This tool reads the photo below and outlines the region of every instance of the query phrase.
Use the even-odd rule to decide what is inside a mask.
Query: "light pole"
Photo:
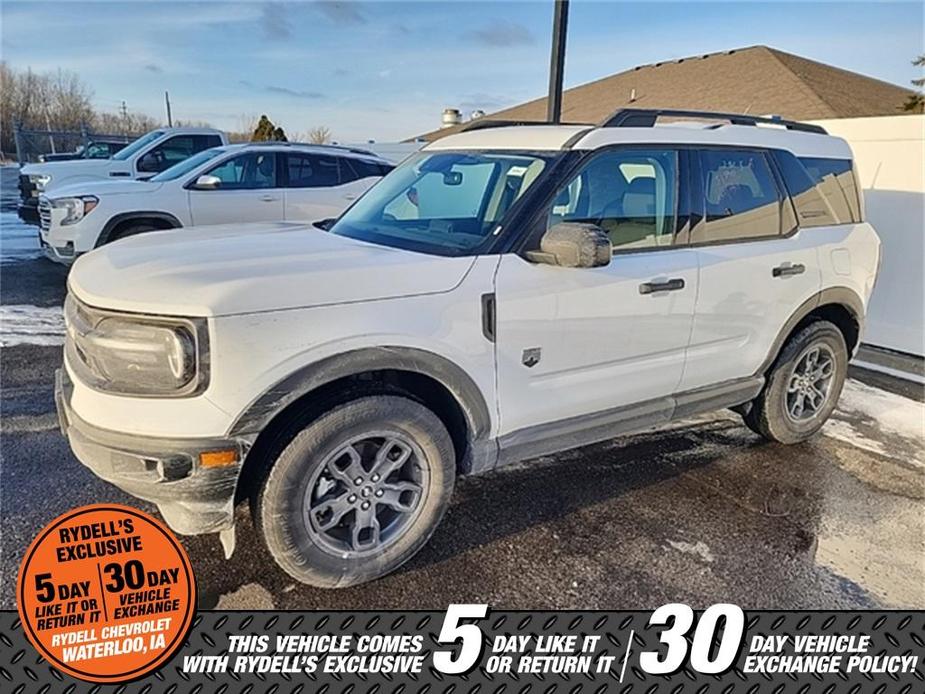
[[[547,122],[552,123],[559,123],[561,119],[562,94],[567,28],[569,0],[554,0],[554,15],[550,62],[549,85],[547,107]]]

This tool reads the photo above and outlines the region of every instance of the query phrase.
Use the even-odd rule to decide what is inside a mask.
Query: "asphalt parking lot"
[[[240,508],[236,555],[226,562],[216,537],[182,538],[195,567],[202,608],[351,609],[445,608],[449,602],[486,602],[498,608],[641,608],[679,600],[700,607],[717,602],[735,602],[747,608],[925,608],[925,408],[920,387],[852,370],[838,413],[818,438],[793,448],[766,443],[747,430],[732,413],[720,413],[652,432],[525,463],[477,478],[459,480],[451,509],[428,546],[399,572],[366,586],[328,592],[298,585],[277,569],[260,545],[245,508]],[[13,609],[17,567],[28,544],[44,524],[72,507],[101,502],[139,503],[94,477],[75,460],[58,430],[54,412],[52,376],[60,361],[61,310],[67,271],[40,258],[33,228],[21,224],[14,214],[16,169],[2,168],[3,208],[0,219],[0,382],[3,391],[0,418],[0,526],[2,530],[2,572],[0,608]]]

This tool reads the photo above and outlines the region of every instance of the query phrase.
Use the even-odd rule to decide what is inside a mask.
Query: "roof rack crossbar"
[[[641,109],[626,108],[619,109],[609,116],[601,123],[601,127],[654,127],[659,117],[666,116],[673,117],[727,120],[733,125],[755,126],[762,124],[782,126],[789,130],[821,134],[827,134],[826,130],[818,125],[774,117],[764,117],[741,114],[693,110],[673,109]]]

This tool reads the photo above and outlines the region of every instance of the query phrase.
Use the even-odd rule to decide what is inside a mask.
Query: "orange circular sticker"
[[[116,505],[91,505],[72,510],[48,524],[31,544],[20,567],[18,586],[18,609],[26,636],[51,665],[77,678],[94,682],[116,683],[134,680],[162,666],[181,645],[195,615],[195,583],[188,556],[168,528],[151,516],[131,507]]]

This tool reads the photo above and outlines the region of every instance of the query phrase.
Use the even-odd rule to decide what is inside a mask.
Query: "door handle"
[[[644,283],[639,286],[639,293],[644,295],[667,291],[677,291],[685,288],[685,281],[681,278],[675,278],[662,282],[654,281]]]
[[[344,197],[345,200],[350,201],[356,200],[358,196],[357,194],[345,194]]]
[[[772,269],[772,276],[776,278],[801,274],[805,272],[805,266],[802,264],[793,264],[786,262]]]
[[[261,196],[260,200],[264,202],[274,202],[279,200],[279,198],[271,195],[265,195]]]

